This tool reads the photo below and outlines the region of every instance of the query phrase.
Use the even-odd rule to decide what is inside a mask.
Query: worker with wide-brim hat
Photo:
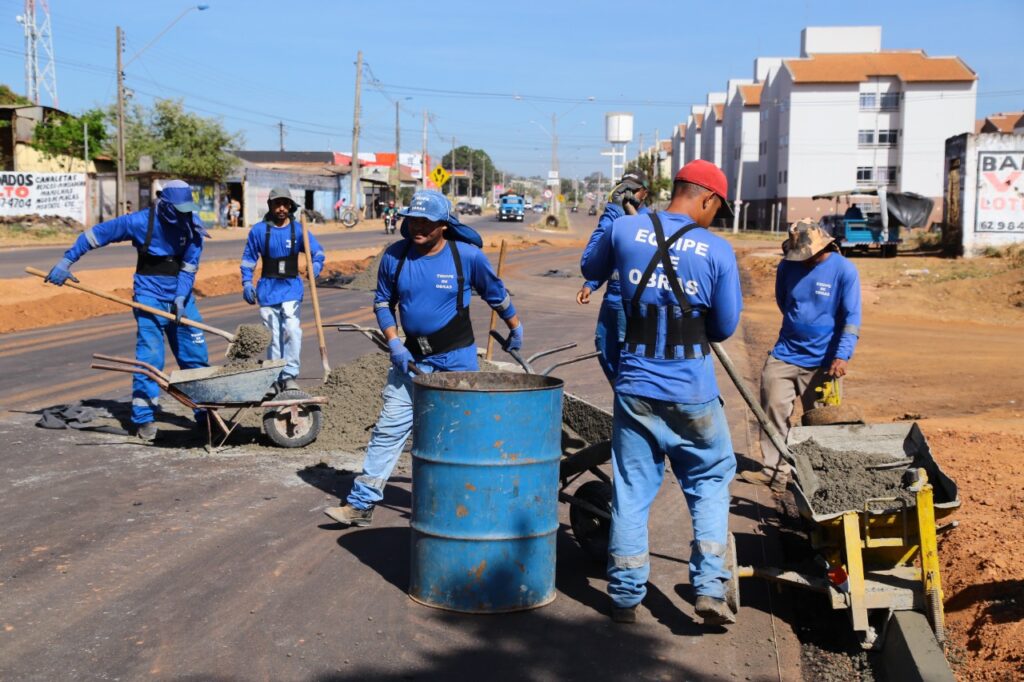
[[[778,338],[762,369],[760,399],[763,409],[784,439],[789,430],[789,421],[798,398],[805,412],[814,409],[815,389],[831,379],[845,376],[860,334],[861,316],[861,296],[859,274],[853,263],[840,254],[833,238],[815,220],[803,219],[791,225],[787,238],[782,244],[783,258],[777,269],[775,290],[777,306],[784,317]],[[791,473],[789,465],[767,438],[761,438],[763,465],[760,470],[741,472],[740,477],[748,482],[769,485],[777,492],[783,492]]]

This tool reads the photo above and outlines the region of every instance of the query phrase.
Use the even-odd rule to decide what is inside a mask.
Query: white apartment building
[[[684,163],[685,151],[685,144],[687,125],[685,122],[679,124],[674,128],[671,140],[671,164],[670,169],[672,178],[677,173]]]
[[[694,105],[688,117],[685,138],[683,165],[701,157],[701,136],[704,117],[704,106],[700,105]]]
[[[707,100],[704,110],[700,153],[698,158],[710,161],[721,167],[722,163],[722,137],[724,114],[724,109],[727,93],[723,92],[715,92],[707,94]]]
[[[957,57],[932,57],[919,50],[881,50],[881,27],[808,27],[802,32],[801,57],[781,59],[778,68],[769,68],[760,95],[756,173],[752,193],[745,174],[742,198],[749,203],[749,226],[764,228],[833,212],[833,202],[811,198],[829,192],[884,186],[891,191],[914,192],[937,199],[933,220],[939,220],[943,187],[943,166],[946,138],[974,130],[977,75]]]

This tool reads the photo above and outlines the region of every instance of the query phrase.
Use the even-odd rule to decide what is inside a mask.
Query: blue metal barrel
[[[554,600],[558,481],[561,449],[562,380],[542,376],[505,373],[457,372],[422,375],[415,378],[413,468],[412,536],[410,597],[428,606],[469,613],[496,613],[532,609]]]

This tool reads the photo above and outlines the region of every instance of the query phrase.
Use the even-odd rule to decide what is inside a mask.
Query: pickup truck
[[[498,209],[498,217],[499,221],[505,221],[509,220],[521,222],[524,220],[525,212],[525,201],[522,196],[509,194],[500,197],[500,201]]]

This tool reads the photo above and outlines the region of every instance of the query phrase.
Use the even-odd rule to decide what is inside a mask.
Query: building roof
[[[702,113],[694,113],[693,116],[694,121],[696,130],[701,130],[703,124],[704,116]]]
[[[671,151],[672,145],[671,140],[660,140],[660,151]]]
[[[714,104],[712,106],[714,111],[716,123],[721,123],[723,119],[724,104]]]
[[[870,78],[887,76],[899,78],[902,82],[968,82],[977,80],[977,75],[957,57],[929,57],[922,50],[910,51],[893,51],[874,53],[814,54],[804,58],[783,59],[783,64],[792,76],[794,83],[857,83],[866,81]]]
[[[744,106],[759,106],[763,89],[763,82],[750,85],[740,85],[739,90]]]
[[[984,120],[980,128],[977,132],[988,133],[992,132],[1013,133],[1015,128],[1023,124],[1024,112],[1010,112],[1008,113],[998,113],[987,116]]]
[[[334,153],[329,151],[321,152],[299,151],[240,151],[233,152],[235,156],[252,163],[306,163],[328,165],[334,163]]]

